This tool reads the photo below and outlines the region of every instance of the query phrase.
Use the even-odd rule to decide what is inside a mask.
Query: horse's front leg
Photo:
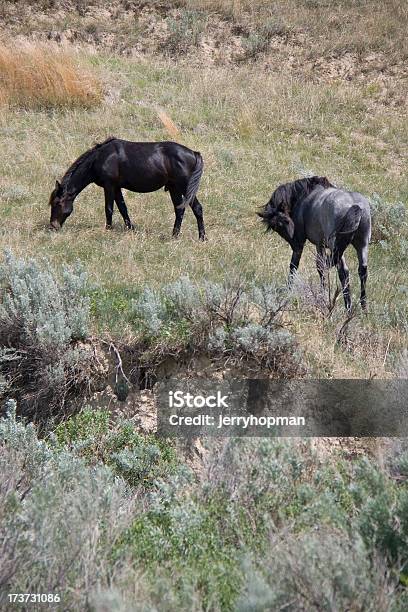
[[[105,204],[106,226],[108,230],[112,229],[112,221],[114,201],[114,192],[113,188],[109,187],[104,187]]]
[[[344,256],[342,256],[339,261],[337,265],[338,274],[342,287],[343,295],[346,309],[349,313],[352,308],[352,304],[350,292],[349,273],[348,267],[347,267]]]
[[[120,213],[124,221],[126,228],[130,230],[135,229],[135,227],[131,221],[128,212],[127,208],[121,189],[117,188],[115,191],[115,201],[118,207]]]
[[[359,266],[358,271],[360,279],[361,286],[360,303],[364,311],[368,310],[367,309],[366,289],[366,285],[368,274],[368,270],[367,266],[368,260],[368,245],[366,245],[357,252],[358,256]]]
[[[293,283],[293,278],[297,271],[303,251],[303,244],[302,246],[295,249],[293,251],[290,264],[290,269],[288,279],[288,284],[289,288],[292,287]]]

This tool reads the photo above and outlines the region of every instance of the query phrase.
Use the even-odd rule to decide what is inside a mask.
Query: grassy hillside
[[[131,612],[138,610],[317,610],[402,612],[408,608],[407,447],[402,441],[266,439],[174,442],[157,437],[155,395],[148,389],[157,378],[171,375],[246,376],[334,378],[407,378],[408,291],[407,60],[407,6],[405,1],[313,0],[198,0],[30,1],[0,2],[0,252],[0,411],[0,609],[22,609],[7,598],[8,591],[58,594],[49,609]],[[359,282],[355,252],[346,251],[356,309],[347,319],[341,299],[332,302],[337,280],[332,270],[329,294],[320,294],[312,245],[306,247],[295,288],[290,294],[286,284],[291,249],[275,234],[266,235],[256,214],[278,184],[311,174],[325,175],[337,185],[362,192],[371,200],[374,223],[369,256],[368,315],[364,317],[358,304]],[[81,153],[111,135],[130,140],[176,140],[202,153],[205,167],[198,196],[203,205],[208,241],[200,244],[193,214],[187,210],[179,241],[170,239],[175,214],[168,193],[124,194],[136,231],[126,231],[116,210],[113,231],[105,231],[103,191],[91,185],[77,199],[73,213],[59,233],[49,232],[49,196],[55,182]]]
[[[406,108],[384,96],[380,81],[338,78],[317,83],[313,74],[302,77],[281,71],[277,74],[258,63],[217,66],[189,66],[190,54],[181,58],[149,57],[135,59],[106,53],[101,47],[96,53],[80,52],[82,70],[92,71],[103,87],[104,97],[101,103],[70,108],[61,103],[51,109],[31,108],[15,104],[1,108],[0,121],[3,145],[0,156],[3,221],[0,244],[20,256],[45,256],[57,265],[82,260],[90,277],[96,329],[124,338],[133,337],[128,315],[131,298],[145,285],[156,287],[187,274],[193,281],[209,280],[222,281],[227,271],[229,277],[284,283],[291,250],[277,236],[265,236],[255,214],[278,184],[311,172],[326,175],[337,184],[357,190],[372,198],[378,213],[369,263],[370,317],[355,319],[348,353],[333,354],[337,330],[345,317],[339,300],[332,322],[323,321],[314,308],[297,307],[290,315],[292,325],[313,359],[318,360],[316,373],[340,376],[385,375],[390,358],[402,347],[406,320],[398,320],[406,284],[403,264],[406,252],[407,222],[399,202],[406,203],[408,190],[404,161],[407,139]],[[173,138],[202,153],[206,164],[199,195],[202,201],[209,240],[204,244],[198,244],[194,216],[188,210],[179,242],[170,239],[174,213],[167,193],[161,192],[144,195],[126,193],[129,210],[137,226],[136,233],[126,233],[116,213],[114,232],[107,234],[104,229],[103,192],[92,185],[77,199],[74,213],[60,234],[51,234],[45,229],[49,218],[48,197],[54,183],[81,152],[112,134],[130,140],[159,140]],[[300,273],[316,282],[313,249],[307,247]],[[358,290],[355,254],[351,251],[347,253],[352,273],[352,289]],[[159,116],[163,111],[176,125],[179,133],[169,133]],[[395,94],[402,91],[404,81],[399,74],[388,87]],[[302,49],[305,59],[309,49],[306,41]]]

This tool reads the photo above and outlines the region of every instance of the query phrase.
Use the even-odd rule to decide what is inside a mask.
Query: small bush
[[[283,34],[287,31],[283,24],[271,19],[268,19],[255,30],[249,33],[247,37],[243,39],[244,57],[245,59],[256,58],[258,55],[267,51],[271,40],[274,36]]]
[[[403,202],[390,203],[382,200],[378,195],[374,195],[371,200],[371,208],[373,220],[372,242],[378,242],[386,254],[395,261],[400,262],[405,261],[408,254],[408,212],[406,207]]]
[[[166,477],[175,471],[177,464],[177,458],[174,447],[164,439],[138,433],[131,421],[119,419],[113,426],[110,422],[110,411],[86,408],[57,427],[55,433],[57,447],[67,449],[93,464],[103,463],[111,468],[113,472],[133,486],[151,487],[158,479]]]
[[[191,9],[183,9],[177,18],[171,17],[167,19],[168,29],[168,35],[163,47],[170,53],[186,54],[192,47],[197,47],[199,43],[201,35],[205,28],[206,24],[206,17],[204,12]]]
[[[147,288],[133,304],[134,321],[147,348],[150,360],[172,352],[207,353],[213,358],[237,363],[245,360],[253,369],[266,368],[273,372],[290,376],[301,373],[300,356],[295,339],[288,330],[283,329],[281,316],[287,297],[275,286],[258,286],[249,284],[246,288],[240,283],[221,284],[206,282],[201,286],[193,284],[186,276],[173,283],[165,286],[159,291]]]
[[[0,586],[12,585],[13,592],[51,592],[61,594],[61,610],[85,609],[87,594],[100,585],[108,586],[109,578],[114,573],[109,561],[109,553],[117,537],[128,524],[132,503],[124,481],[115,477],[110,469],[102,465],[90,467],[82,460],[66,451],[52,449],[45,441],[39,440],[33,425],[24,426],[15,419],[15,412],[11,411],[8,418],[0,420],[0,489],[2,493],[0,501],[0,535],[2,539],[2,557],[0,561]]]
[[[4,262],[0,269],[0,284],[2,291],[0,302],[0,341],[3,347],[0,356],[0,368],[14,395],[20,398],[21,408],[25,414],[33,414],[40,408],[44,408],[48,414],[62,405],[71,392],[89,384],[93,373],[94,361],[93,354],[83,342],[89,335],[89,300],[84,294],[86,278],[81,268],[64,268],[62,278],[58,278],[45,261],[23,260],[15,259],[10,253],[6,253]]]
[[[135,317],[139,320],[145,331],[147,333],[152,336],[157,335],[161,328],[166,317],[166,308],[159,294],[150,288],[145,288],[138,300],[134,302],[133,307]]]
[[[312,532],[286,535],[280,539],[272,540],[261,567],[257,570],[251,565],[246,565],[246,586],[244,592],[237,604],[236,611],[242,612],[285,609],[318,611],[345,610],[354,610],[360,612],[384,610],[384,603],[392,598],[394,587],[387,583],[387,574],[385,566],[371,562],[368,552],[360,538],[350,538],[344,533],[322,528]]]
[[[71,53],[56,46],[27,42],[12,46],[0,45],[0,103],[29,108],[71,107],[79,106],[90,107],[100,102],[102,98],[102,90],[99,82],[90,72],[81,67]]]

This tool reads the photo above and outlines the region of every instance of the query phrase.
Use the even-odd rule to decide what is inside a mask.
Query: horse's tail
[[[352,205],[349,209],[345,215],[336,223],[335,234],[354,234],[358,227],[361,219],[362,213],[362,209],[357,205]]]
[[[197,193],[199,187],[199,183],[202,175],[204,166],[203,159],[200,153],[195,151],[196,162],[194,170],[191,175],[188,181],[187,186],[182,205],[183,208],[187,206],[192,204]]]

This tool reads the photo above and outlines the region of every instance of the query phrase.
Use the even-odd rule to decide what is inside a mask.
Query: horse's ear
[[[319,177],[319,181],[322,186],[326,188],[329,188],[333,186],[330,182],[327,177]]]
[[[55,186],[55,190],[58,191],[60,190],[61,186],[60,182],[57,180],[56,179]]]

